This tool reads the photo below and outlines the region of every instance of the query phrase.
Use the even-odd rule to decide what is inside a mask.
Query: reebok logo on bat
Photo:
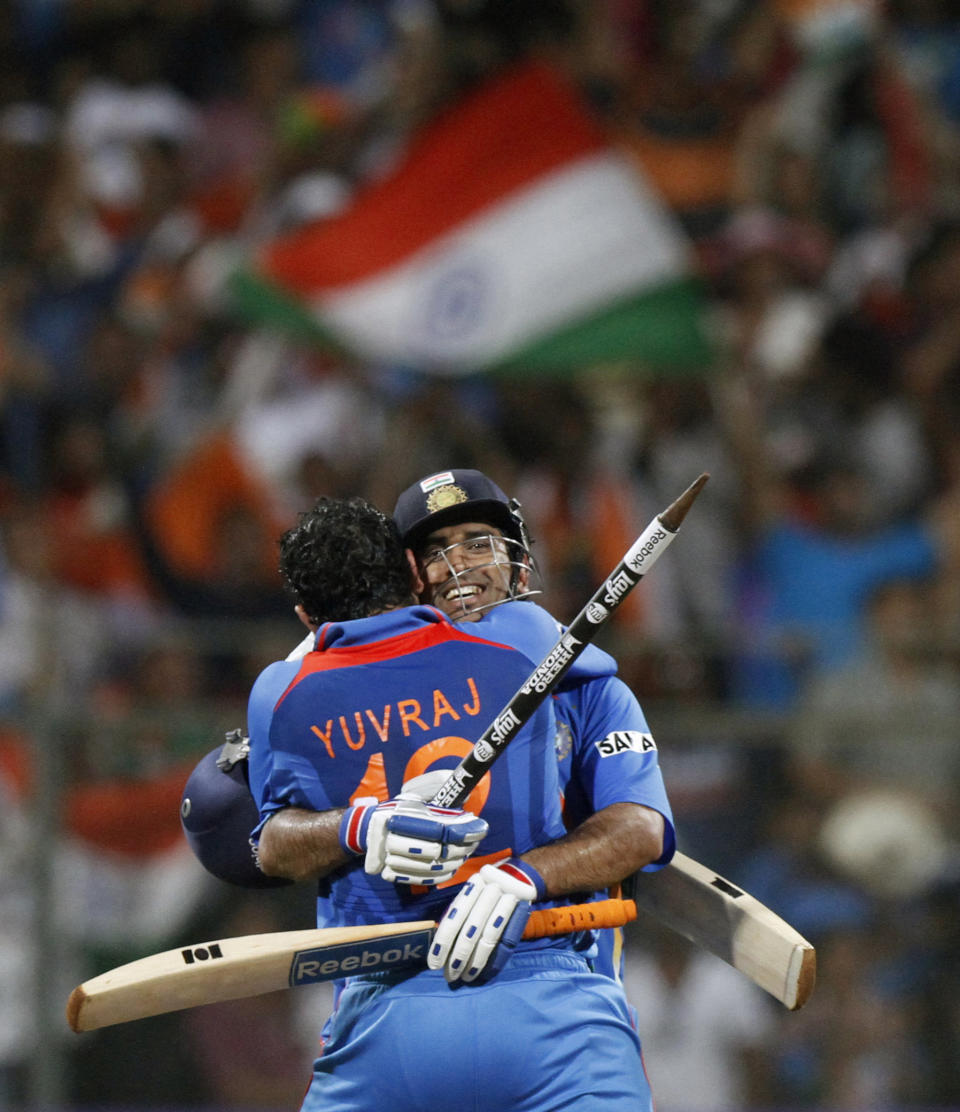
[[[644,563],[662,541],[667,539],[666,529],[659,528],[636,550],[631,552],[626,562],[633,572],[642,575],[642,568]]]
[[[615,731],[594,743],[602,758],[628,751],[643,753],[657,749],[656,744],[651,734],[638,731]]]
[[[406,939],[388,938],[301,951],[295,954],[290,968],[289,983],[291,987],[335,979],[356,973],[425,964],[427,947],[432,931],[420,931]],[[402,924],[398,924],[398,930],[402,930]]]
[[[223,956],[219,943],[214,943],[204,947],[198,947],[188,948],[181,951],[182,956],[185,964],[192,964],[198,961],[200,962],[224,957]]]

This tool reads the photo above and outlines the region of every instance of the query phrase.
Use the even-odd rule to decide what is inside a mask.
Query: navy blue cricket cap
[[[293,884],[288,878],[266,876],[257,865],[249,838],[259,821],[258,809],[249,789],[246,760],[239,760],[228,769],[223,769],[216,764],[223,747],[219,746],[202,758],[187,780],[181,800],[181,824],[186,838],[194,854],[206,870],[221,880],[244,888],[269,888]]]
[[[416,548],[423,538],[434,530],[467,521],[475,521],[495,526],[505,535],[522,544],[526,544],[522,520],[516,507],[498,485],[480,471],[471,469],[456,469],[433,474],[413,484],[401,493],[392,514],[407,547]]]

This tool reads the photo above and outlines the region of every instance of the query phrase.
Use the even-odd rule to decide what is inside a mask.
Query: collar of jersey
[[[432,624],[451,625],[449,619],[437,608],[425,605],[417,605],[389,611],[367,618],[341,622],[328,622],[319,627],[315,641],[315,650],[324,651],[348,648],[403,635]]]

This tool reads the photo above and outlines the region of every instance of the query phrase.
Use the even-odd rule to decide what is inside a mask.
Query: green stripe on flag
[[[685,277],[652,290],[643,291],[600,312],[555,331],[516,350],[496,364],[475,368],[479,372],[520,377],[570,375],[602,363],[628,363],[657,375],[693,375],[710,373],[715,353],[704,326],[704,301],[698,281]],[[248,270],[233,273],[227,285],[234,310],[247,323],[277,331],[299,342],[350,357],[349,349],[301,300]],[[437,373],[435,368],[419,368],[426,373]]]
[[[712,366],[716,352],[705,330],[704,301],[699,283],[694,279],[684,278],[652,290],[643,291],[597,314],[570,325],[516,351],[507,359],[487,369],[496,374],[509,373],[513,376],[571,374],[602,363],[629,362],[648,369],[655,374],[707,374]]]
[[[276,285],[247,270],[240,270],[233,273],[228,280],[227,288],[233,310],[245,323],[279,332],[293,340],[346,355],[344,346],[304,303],[295,296],[284,291]]]

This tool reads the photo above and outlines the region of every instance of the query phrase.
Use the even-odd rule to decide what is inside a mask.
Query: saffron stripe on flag
[[[626,157],[602,133],[566,79],[540,62],[526,63],[491,80],[448,109],[413,140],[394,173],[360,194],[345,212],[284,237],[263,251],[259,273],[234,283],[255,318],[322,345],[328,337],[341,352],[365,361],[397,364],[433,373],[457,375],[502,368],[533,374],[567,372],[599,362],[630,361],[660,370],[703,367],[710,357],[698,292],[690,277],[691,249],[675,221]]]

